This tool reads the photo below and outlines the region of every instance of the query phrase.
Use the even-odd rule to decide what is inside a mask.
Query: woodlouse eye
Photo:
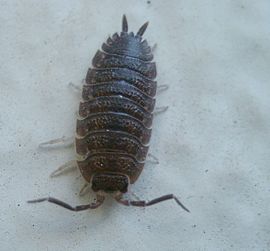
[[[100,162],[98,163],[100,167],[103,167],[104,165],[104,163],[102,162]]]

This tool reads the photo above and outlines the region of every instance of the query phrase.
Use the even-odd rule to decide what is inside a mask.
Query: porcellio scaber
[[[127,206],[133,206],[146,207],[173,198],[184,210],[189,211],[173,194],[165,195],[147,202],[139,200],[135,201],[124,199],[123,195],[128,191],[128,187],[136,181],[142,172],[148,152],[155,104],[155,97],[157,88],[156,77],[156,66],[153,57],[152,49],[142,37],[149,23],[143,24],[136,34],[128,31],[128,23],[125,15],[123,15],[122,24],[122,30],[120,34],[116,33],[102,45],[102,50],[98,50],[92,61],[93,67],[88,70],[82,92],[82,100],[79,106],[79,117],[77,121],[75,144],[77,156],[77,165],[86,182],[92,185],[92,189],[96,194],[96,201],[92,203],[73,207],[57,199],[50,197],[28,201],[32,203],[47,201],[73,211],[80,211],[99,207],[105,199],[105,194],[111,194],[117,202]]]

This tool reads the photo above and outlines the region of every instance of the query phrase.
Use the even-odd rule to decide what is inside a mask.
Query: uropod
[[[66,203],[57,199],[49,197],[27,201],[33,203],[47,201],[73,211],[79,211],[98,208],[104,201],[106,194],[110,194],[118,202],[126,206],[146,207],[167,200],[174,199],[184,210],[189,211],[174,194],[168,194],[149,201],[124,199],[123,195],[128,191],[128,187],[136,181],[142,172],[148,153],[157,87],[156,79],[156,66],[153,60],[152,50],[147,41],[143,39],[143,35],[148,25],[148,21],[142,25],[136,34],[128,31],[128,23],[125,15],[123,15],[122,24],[122,31],[108,38],[106,42],[102,44],[102,50],[98,50],[92,61],[92,67],[88,70],[82,92],[82,100],[79,106],[79,116],[77,122],[75,144],[77,156],[76,164],[85,180],[96,194],[96,200],[92,203],[73,207]]]

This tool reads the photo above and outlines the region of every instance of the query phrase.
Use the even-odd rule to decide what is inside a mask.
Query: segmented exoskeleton
[[[92,188],[97,196],[97,202],[90,204],[73,207],[61,201],[50,197],[29,202],[40,202],[46,200],[74,211],[79,211],[100,206],[103,202],[105,193],[111,193],[117,201],[124,205],[143,206],[149,206],[168,199],[173,199],[184,209],[188,211],[173,194],[163,196],[148,202],[142,201],[132,201],[123,199],[122,195],[128,191],[128,186],[137,180],[144,166],[149,147],[157,84],[154,80],[156,76],[156,69],[151,48],[142,37],[148,25],[148,22],[143,25],[136,34],[128,31],[127,21],[124,14],[122,24],[122,30],[120,34],[116,33],[102,45],[102,50],[98,50],[92,61],[93,67],[88,70],[82,93],[82,100],[79,107],[79,117],[77,121],[75,147],[78,156],[77,164],[85,180],[92,184]]]

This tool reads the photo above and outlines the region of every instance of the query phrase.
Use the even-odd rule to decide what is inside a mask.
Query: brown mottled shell
[[[80,117],[77,122],[76,151],[78,155],[77,162],[81,172],[86,181],[90,182],[93,174],[100,173],[114,173],[127,175],[132,183],[136,181],[142,171],[147,154],[151,135],[151,129],[153,117],[152,113],[155,105],[156,83],[154,79],[156,76],[156,68],[151,50],[146,40],[143,40],[141,34],[134,35],[132,32],[121,31],[120,35],[116,33],[111,37],[102,46],[102,51],[98,50],[92,62],[93,67],[88,70],[86,78],[86,83],[83,88],[82,97],[82,101],[79,107],[79,113]]]

